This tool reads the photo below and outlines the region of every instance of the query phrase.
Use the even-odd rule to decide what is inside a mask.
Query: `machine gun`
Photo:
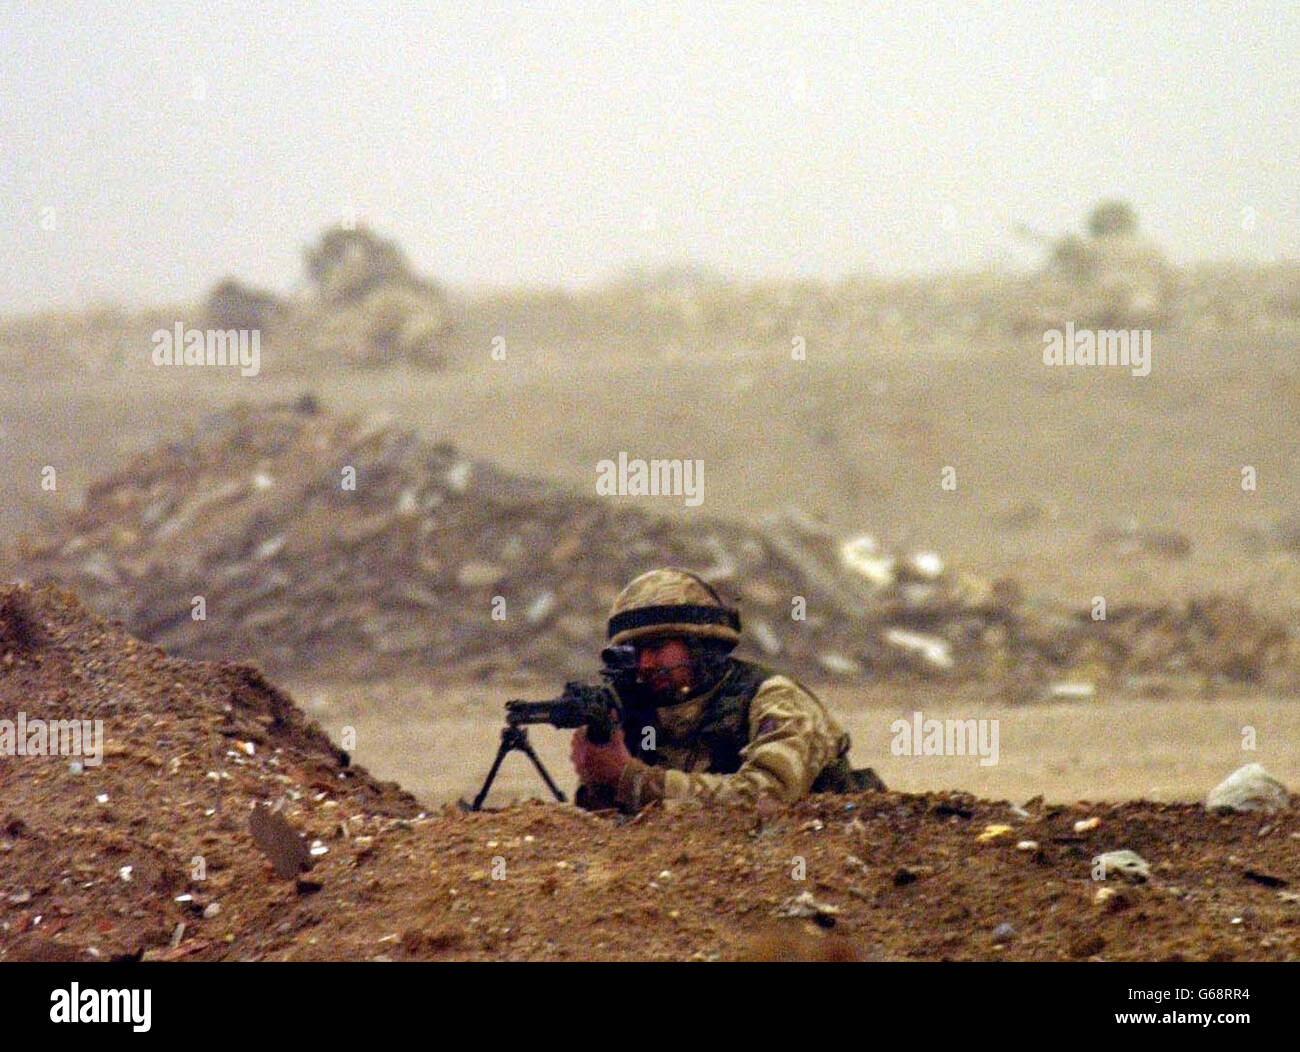
[[[607,744],[621,721],[620,692],[635,689],[636,649],[630,646],[612,646],[602,650],[602,683],[593,685],[576,682],[568,682],[559,698],[540,701],[511,700],[506,703],[506,725],[501,732],[501,741],[494,761],[483,785],[471,804],[463,808],[479,812],[506,755],[513,750],[521,751],[528,757],[558,802],[566,802],[566,797],[553,780],[532,747],[527,735],[527,726],[537,724],[548,724],[559,729],[574,729],[585,726],[589,740],[595,744]]]

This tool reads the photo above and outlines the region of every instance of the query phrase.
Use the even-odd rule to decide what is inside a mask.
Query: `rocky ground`
[[[9,587],[0,590],[0,721],[103,719],[103,763],[36,755],[0,757],[0,960],[31,959],[712,959],[825,957],[835,959],[1296,959],[1300,954],[1300,826],[1293,812],[1217,815],[1196,804],[993,802],[955,793],[815,797],[791,808],[720,810],[702,819],[692,808],[653,808],[631,821],[533,802],[475,815],[449,807],[429,814],[396,786],[375,781],[252,667],[176,660],[93,615],[67,592]],[[1118,849],[1136,852],[1149,866],[1145,874],[1113,868],[1095,880],[1095,858]],[[258,803],[280,809],[253,833],[249,818]]]

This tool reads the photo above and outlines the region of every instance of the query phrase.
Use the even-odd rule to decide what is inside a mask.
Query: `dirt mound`
[[[184,656],[209,659],[248,656],[277,674],[365,677],[439,669],[486,675],[517,670],[550,677],[590,672],[611,600],[620,584],[658,564],[696,567],[740,602],[748,644],[795,674],[815,678],[915,673],[949,677],[1004,677],[1019,690],[1072,674],[1096,680],[1119,675],[1181,674],[1261,682],[1294,674],[1288,628],[1258,616],[1243,602],[1218,596],[1169,607],[1131,607],[1109,618],[1024,601],[1015,582],[990,583],[951,568],[935,553],[883,553],[869,536],[840,538],[793,508],[751,527],[701,517],[688,529],[611,500],[508,474],[384,422],[325,414],[307,397],[296,404],[255,409],[244,405],[206,419],[186,439],[161,445],[90,489],[86,506],[44,537],[21,542],[0,555],[0,573],[71,587],[100,612],[123,619],[132,632]]]
[[[1299,826],[1295,814],[1216,817],[1195,805],[1137,803],[1012,806],[959,794],[820,796],[787,809],[656,807],[631,820],[534,802],[472,815],[450,808],[424,816],[409,796],[355,768],[285,696],[250,667],[177,661],[96,618],[63,592],[0,589],[0,721],[103,720],[102,756],[5,755],[0,767],[0,960],[31,959],[805,959],[1295,959],[1300,953],[1300,901],[1292,891]],[[255,844],[253,826],[300,842],[305,865],[278,872]],[[1094,880],[1102,851],[1136,851],[1150,864],[1146,878],[1134,883],[1116,870]],[[282,811],[250,821],[254,804],[277,803]]]
[[[784,811],[653,809],[625,825],[563,807],[519,804],[496,814],[462,815],[448,809],[428,817],[364,865],[389,908],[344,915],[328,950],[303,935],[277,940],[254,934],[236,943],[247,954],[295,959],[345,955],[395,958],[708,960],[781,959],[1285,960],[1300,957],[1300,905],[1282,882],[1293,881],[1297,822],[1211,817],[1199,806],[1148,803],[1009,806],[958,794],[884,794],[812,798]],[[1117,847],[1135,850],[1153,866],[1148,879],[1133,884],[1114,871],[1095,881],[1096,857]],[[1096,817],[1096,828],[1077,833],[1075,823]]]
[[[415,800],[391,783],[379,783],[358,767],[253,666],[180,661],[94,617],[66,592],[8,587],[0,589],[0,943],[0,956],[20,956],[48,943],[103,957],[137,953],[145,946],[167,946],[180,922],[194,929],[211,902],[261,876],[248,850],[247,815],[250,801],[285,802],[284,811],[313,836],[328,836],[344,821],[358,830],[413,816],[420,810]]]

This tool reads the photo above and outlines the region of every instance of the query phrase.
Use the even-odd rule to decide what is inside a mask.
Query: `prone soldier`
[[[587,807],[615,806],[632,813],[659,799],[755,802],[764,795],[789,804],[811,793],[885,788],[871,768],[854,770],[847,759],[851,740],[811,691],[790,677],[730,655],[740,640],[741,618],[700,575],[678,568],[663,568],[637,576],[615,599],[606,628],[609,648],[629,654],[627,674],[610,677],[618,697],[620,726],[602,745],[583,726],[574,732],[570,756],[580,782],[577,803]]]

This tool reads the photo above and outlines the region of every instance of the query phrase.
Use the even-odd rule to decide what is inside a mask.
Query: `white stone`
[[[1250,763],[1236,770],[1210,792],[1205,804],[1208,810],[1220,812],[1260,812],[1271,813],[1288,808],[1290,802],[1288,789],[1280,781],[1270,776],[1259,763]]]

